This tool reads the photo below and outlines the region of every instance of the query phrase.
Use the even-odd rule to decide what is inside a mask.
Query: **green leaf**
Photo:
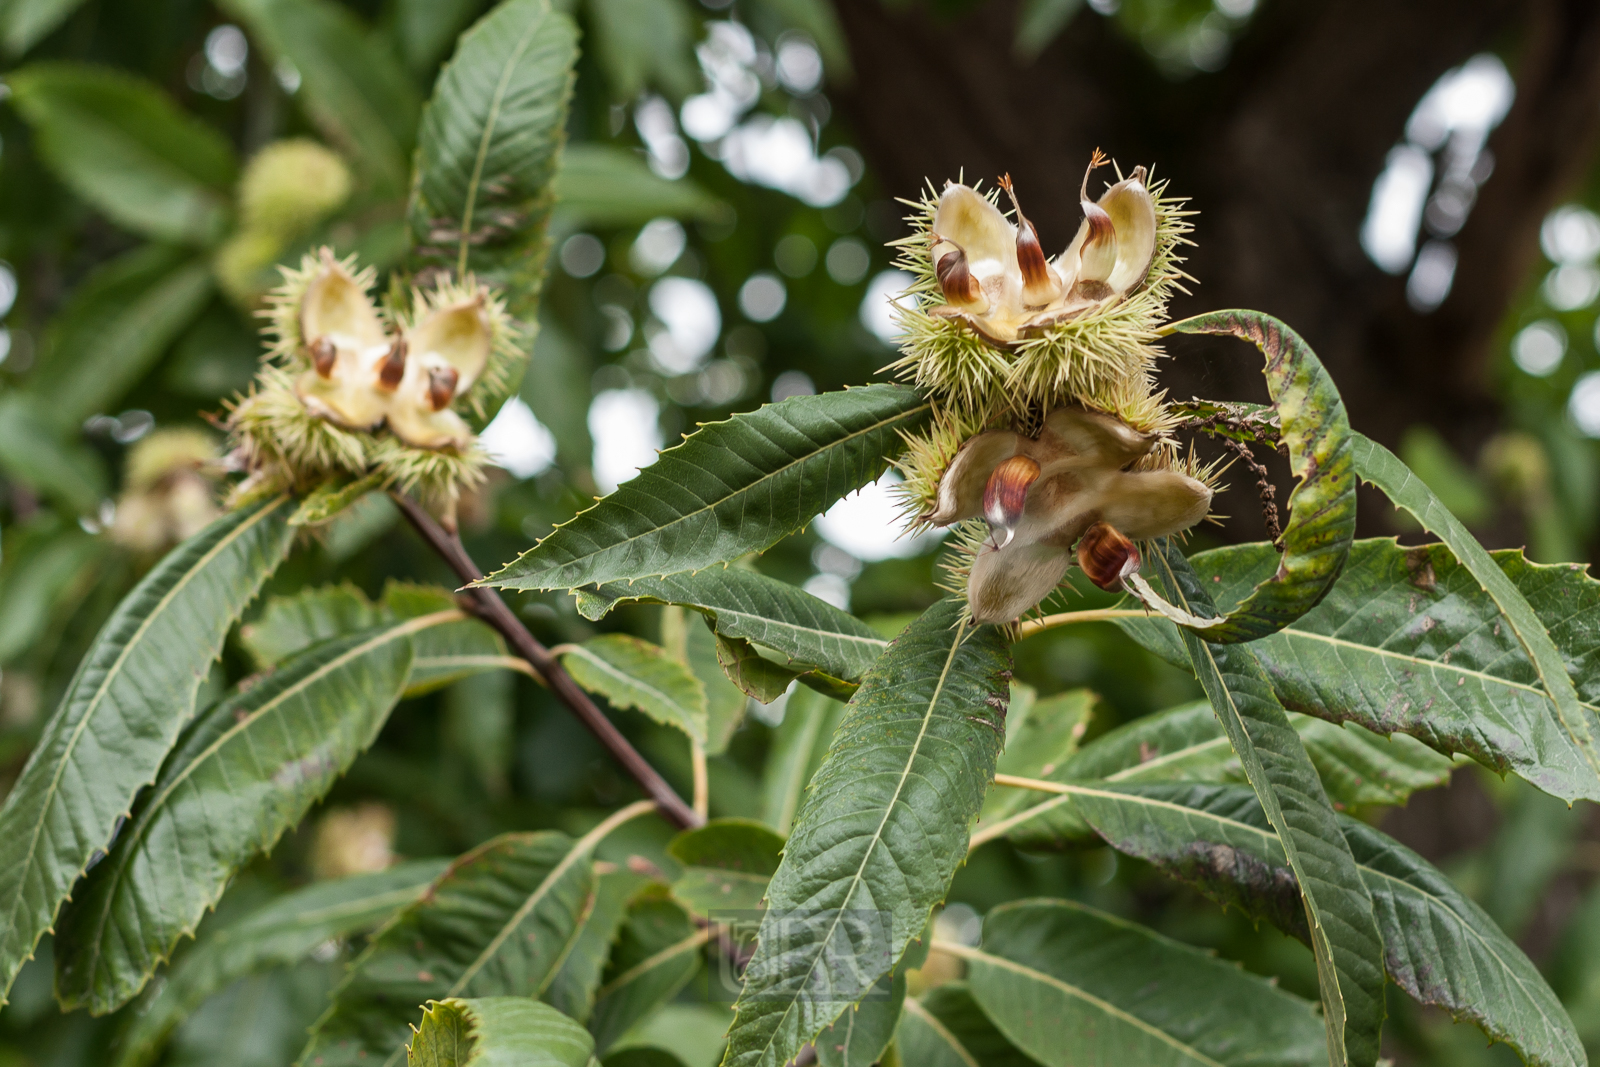
[[[1383,1013],[1382,941],[1373,916],[1373,903],[1350,854],[1325,791],[1299,737],[1273,693],[1270,681],[1248,648],[1206,642],[1186,631],[1183,638],[1198,677],[1274,829],[1278,832],[1301,889],[1317,965],[1327,1030],[1329,1061],[1336,1067],[1376,1063]],[[1181,553],[1166,540],[1157,559],[1169,590],[1187,610],[1210,611],[1209,595]]]
[[[67,523],[49,510],[42,510],[26,523],[14,524],[4,532],[4,565],[0,572],[0,603],[6,606],[0,614],[0,665],[7,665],[26,653],[46,630],[59,612],[80,602],[82,596],[100,575],[101,563],[107,549],[105,541]]]
[[[63,440],[56,427],[43,419],[36,400],[24,394],[14,393],[0,398],[0,467],[9,476],[78,514],[94,514],[107,493],[107,480],[103,461],[93,450],[80,442]]]
[[[645,1046],[630,1046],[615,1051],[607,1055],[602,1062],[602,1067],[685,1067],[682,1060],[672,1053],[660,1048]]]
[[[380,37],[370,32],[347,8],[330,0],[221,0],[219,6],[243,23],[253,39],[274,62],[290,62],[302,79],[296,98],[319,130],[377,183],[381,192],[398,193],[406,188],[406,166],[417,127],[419,100],[401,63]]]
[[[1007,725],[1008,735],[1005,749],[997,763],[997,772],[1021,777],[1049,779],[1066,767],[1087,727],[1098,698],[1090,690],[1078,689],[1033,702],[1019,726],[1014,723],[1020,709],[1014,693]],[[1015,813],[1028,805],[1031,794],[1021,790],[993,790],[985,801],[981,821],[988,823]]]
[[[1493,1039],[1506,1042],[1534,1067],[1576,1067],[1586,1062],[1571,1023],[1535,966],[1480,908],[1420,856],[1361,822],[1341,815],[1338,822],[1371,896],[1383,939],[1385,967],[1389,977],[1416,999],[1477,1023]],[[1114,848],[1153,863],[1212,897],[1306,939],[1304,912],[1298,907],[1295,877],[1255,795],[1241,786],[1176,784],[1074,788],[1080,810]]]
[[[589,23],[596,58],[609,83],[613,101],[634,101],[647,87],[658,88],[677,101],[699,88],[699,73],[692,60],[697,27],[688,7],[673,0],[589,0]]]
[[[762,819],[782,836],[788,836],[808,783],[823,761],[838,723],[845,710],[845,704],[808,689],[799,688],[786,701],[783,719],[775,732],[762,778],[763,790]]]
[[[82,4],[84,0],[9,0],[0,6],[0,38],[7,54],[13,57],[20,56],[53,31]]]
[[[593,906],[570,952],[546,990],[544,1000],[579,1022],[587,1024],[614,944],[626,919],[629,901],[651,881],[649,877],[624,868],[597,874]]]
[[[1323,602],[1289,628],[1251,645],[1285,706],[1332,721],[1353,720],[1374,731],[1405,733],[1444,753],[1463,753],[1500,772],[1513,771],[1545,791],[1569,800],[1595,796],[1600,783],[1571,734],[1564,730],[1520,641],[1478,579],[1443,543],[1406,548],[1388,538],[1356,542],[1343,576]],[[1557,646],[1589,715],[1600,699],[1600,587],[1580,565],[1542,566],[1528,562],[1519,551],[1492,552],[1491,559],[1524,597]],[[1223,600],[1277,564],[1267,546],[1243,545],[1199,554],[1191,560],[1203,582]],[[1163,620],[1117,620],[1137,641],[1166,658],[1182,655],[1175,630]]]
[[[919,1067],[1034,1067],[1035,1062],[1009,1042],[973,999],[965,982],[952,982],[938,986],[918,998],[906,999],[895,1037],[902,1063]]]
[[[1312,1004],[1233,964],[1082,904],[1063,900],[1037,900],[1000,905],[986,916],[982,949],[947,948],[967,961],[969,993],[1008,1040],[1047,1067],[1074,1067],[1083,1063],[1139,1064],[1143,1067],[1204,1067],[1317,1065],[1324,1063],[1323,1027]]]
[[[902,632],[866,677],[835,732],[827,757],[813,779],[767,895],[769,905],[738,1003],[725,1064],[741,1067],[781,1067],[895,965],[927,923],[931,908],[943,899],[964,851],[1001,749],[1010,663],[1003,631],[963,625],[964,602],[950,597],[931,608]]]
[[[1210,641],[1224,643],[1251,641],[1283,629],[1318,603],[1339,575],[1354,537],[1356,517],[1356,482],[1353,468],[1352,432],[1337,388],[1313,352],[1295,332],[1276,318],[1255,311],[1229,310],[1204,314],[1166,326],[1161,333],[1227,334],[1254,342],[1266,358],[1264,376],[1297,483],[1289,495],[1290,514],[1281,538],[1284,553],[1279,567],[1224,616],[1199,616],[1165,602],[1137,572],[1127,580],[1142,601]]]
[[[1431,532],[1439,536],[1491,596],[1534,667],[1537,683],[1548,695],[1554,715],[1568,743],[1589,772],[1590,781],[1600,773],[1600,752],[1596,749],[1594,714],[1582,706],[1559,653],[1533,608],[1484,549],[1422,483],[1382,445],[1356,433],[1353,449],[1355,468],[1361,479],[1381,488],[1399,508],[1406,510]]]
[[[120,226],[156,239],[203,245],[219,238],[227,221],[229,196],[237,167],[229,144],[216,130],[182,111],[155,85],[104,66],[59,62],[38,63],[6,75],[12,101],[34,130],[40,154],[62,181]]]
[[[451,998],[441,1001],[430,1000],[423,1012],[421,1024],[407,1050],[408,1067],[583,1067],[592,1061],[593,1041],[582,1027],[548,1005],[522,997],[500,996],[469,999]]]
[[[1245,774],[1209,702],[1199,701],[1147,716],[1103,734],[1049,774],[1025,775],[1060,782],[1096,780],[1115,782],[1195,781],[1200,782],[1245,782]],[[1455,764],[1404,735],[1383,739],[1351,723],[1342,727],[1306,715],[1289,715],[1336,809],[1405,803],[1412,792],[1443,785]],[[986,810],[981,839],[1004,835],[1023,848],[1048,849],[1081,842],[1092,831],[1073,811],[1071,795],[1007,789],[997,795],[1025,797],[1024,803],[1008,803],[999,822]],[[992,793],[990,803],[1000,803]]]
[[[625,634],[604,634],[577,646],[566,646],[560,657],[562,664],[581,688],[604,697],[613,707],[637,709],[659,723],[677,728],[698,744],[704,745],[707,735],[707,711],[705,687],[686,666],[661,647]]]
[[[306,589],[290,596],[270,598],[258,618],[240,628],[241,640],[263,671],[318,642],[355,633],[383,622],[408,619],[457,608],[453,595],[443,588],[410,585],[391,581],[385,590],[383,603],[375,605],[351,583]],[[438,690],[470,675],[520,664],[507,656],[503,641],[488,625],[471,618],[459,617],[413,634],[411,670],[404,696],[410,698]]]
[[[550,186],[558,170],[577,51],[575,26],[545,0],[507,0],[463,35],[453,58],[442,70],[421,121],[409,217],[417,264],[474,274],[509,291],[513,313],[528,316],[544,269],[546,228],[553,198]]]
[[[297,1062],[318,1067],[391,1067],[400,1061],[415,1009],[427,1000],[461,996],[538,996],[548,989],[577,940],[593,901],[592,848],[615,826],[652,808],[647,802],[623,809],[576,842],[555,831],[504,834],[461,856],[418,900],[388,923],[353,962]]]
[[[155,1060],[170,1033],[212,995],[240,977],[270,967],[295,963],[332,938],[346,937],[381,924],[399,909],[413,902],[446,867],[444,860],[415,860],[382,871],[313,884],[283,896],[208,934],[172,967],[157,995],[131,1020],[116,1067],[141,1067]]]
[[[1037,57],[1068,25],[1081,6],[1080,0],[1026,0],[1019,13],[1014,47],[1019,55],[1030,61]]]
[[[568,146],[554,184],[557,213],[570,228],[620,228],[638,225],[660,216],[700,220],[717,217],[729,210],[724,203],[687,178],[671,180],[656,175],[634,151],[608,144],[581,143]]]
[[[596,621],[620,603],[639,601],[681,605],[704,614],[719,635],[760,645],[780,653],[799,672],[813,667],[834,678],[857,682],[889,645],[869,625],[795,586],[753,571],[730,567],[621,581],[577,591],[578,608],[585,617]]]
[[[459,34],[482,8],[481,0],[398,0],[394,6],[396,36],[408,66],[416,73],[426,75],[438,65]]]
[[[902,446],[900,433],[918,430],[929,418],[930,405],[908,387],[873,385],[820,395],[795,397],[700,428],[623,486],[555,531],[482,584],[519,589],[560,589],[695,570],[763,550],[800,528],[843,496],[875,480]]]
[[[663,887],[647,887],[629,904],[628,915],[615,945],[588,1026],[594,1035],[597,1053],[604,1054],[619,1038],[681,990],[700,968],[702,948],[710,938],[710,928],[698,928],[683,907],[668,897]]]
[[[172,551],[143,578],[103,625],[0,812],[0,979],[6,992],[76,881],[110,843],[140,788],[153,782],[181,728],[193,714],[199,690],[230,626],[287,554],[293,534],[285,521],[291,499],[278,497],[226,515]]]
[[[748,641],[714,635],[717,660],[726,678],[748,696],[763,704],[772,704],[788,691],[800,672],[765,657]]]
[[[725,752],[734,733],[743,722],[749,701],[746,693],[727,678],[721,668],[717,655],[717,639],[708,625],[700,625],[703,619],[676,606],[663,606],[661,626],[662,643],[678,660],[686,665],[707,690],[708,732],[705,750],[708,755],[719,755]]]
[[[295,526],[311,526],[328,522],[371,492],[380,488],[388,477],[383,471],[377,471],[358,478],[339,476],[330,479],[307,494],[288,521]]]
[[[702,827],[682,832],[668,846],[668,853],[685,868],[672,886],[673,895],[698,918],[706,918],[719,909],[757,911],[764,907],[763,900],[768,883],[779,865],[784,839],[763,824],[751,820],[731,818],[715,820]]]
[[[382,616],[376,606],[354,584],[346,583],[305,589],[292,595],[270,597],[255,620],[240,626],[240,641],[255,661],[257,669],[264,671],[321,642],[355,633],[377,625]]]
[[[63,433],[76,433],[86,416],[116,410],[115,405],[144,377],[206,305],[213,291],[210,265],[187,250],[151,245],[130,252],[96,269],[73,294],[50,327],[47,349],[26,387],[40,418],[50,422]]]
[[[903,972],[880,977],[867,997],[847,1008],[842,1016],[818,1035],[814,1043],[820,1067],[875,1067],[894,1035],[906,996],[906,979]]]
[[[57,999],[66,1007],[87,1006],[94,1015],[116,1009],[138,992],[182,936],[190,935],[241,866],[292,828],[375,739],[399,698],[411,670],[412,635],[459,619],[460,611],[449,610],[322,643],[293,658],[265,677],[243,686],[195,720],[168,760],[153,790],[143,797],[104,861],[95,866],[60,917],[55,944]]]

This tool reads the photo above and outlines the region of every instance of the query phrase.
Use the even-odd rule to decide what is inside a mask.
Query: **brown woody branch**
[[[551,690],[639,784],[667,818],[681,828],[699,827],[706,821],[691,808],[631,744],[573,680],[547,648],[535,638],[494,589],[475,587],[463,590],[467,609],[502,635],[510,647],[540,675]],[[419,535],[452,569],[463,583],[472,583],[484,576],[463,547],[458,535],[445,531],[420,505],[401,493],[390,493],[394,501]]]

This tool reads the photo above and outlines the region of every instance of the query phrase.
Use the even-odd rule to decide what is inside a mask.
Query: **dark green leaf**
[[[1064,30],[1081,6],[1081,0],[1026,0],[1018,15],[1015,43],[1015,50],[1024,58],[1032,60]]]
[[[15,57],[23,54],[51,32],[82,4],[83,0],[9,0],[0,6],[0,37],[8,54]]]
[[[1356,517],[1356,485],[1352,457],[1352,434],[1338,389],[1313,352],[1295,332],[1276,318],[1255,311],[1229,310],[1204,314],[1166,326],[1162,333],[1225,334],[1254,342],[1266,358],[1264,376],[1281,429],[1281,442],[1288,448],[1290,468],[1298,480],[1289,495],[1290,514],[1281,538],[1283,555],[1280,566],[1222,618],[1181,608],[1175,613],[1137,572],[1128,579],[1141,600],[1212,642],[1231,643],[1254,640],[1282,629],[1316,605],[1340,574],[1354,536]]]
[[[1272,825],[1278,833],[1301,890],[1317,965],[1327,1030],[1329,1062],[1335,1066],[1366,1067],[1377,1060],[1383,1013],[1382,939],[1373,916],[1373,901],[1355,866],[1324,789],[1300,739],[1274,695],[1270,681],[1247,647],[1211,643],[1184,631],[1184,641],[1196,673]],[[1179,550],[1164,541],[1156,561],[1170,593],[1185,610],[1211,612],[1210,597]]]
[[[786,701],[783,719],[775,733],[762,779],[764,789],[762,819],[784,837],[789,833],[808,784],[823,760],[839,720],[845,709],[845,704],[808,689],[799,688]]]
[[[77,289],[50,327],[47,349],[26,390],[35,400],[35,411],[62,431],[75,433],[86,416],[111,410],[139,382],[201,311],[213,293],[210,265],[188,251],[153,245],[132,251],[100,267]]]
[[[442,59],[457,36],[482,9],[482,0],[397,0],[395,6],[395,28],[401,51],[409,67],[420,74],[430,73]]]
[[[75,881],[110,843],[139,790],[152,782],[182,728],[193,715],[199,688],[231,625],[285,556],[293,535],[285,520],[293,501],[278,497],[224,516],[177,548],[146,575],[103,626],[0,811],[0,953],[0,980],[6,990],[54,917]]]
[[[620,581],[577,592],[579,610],[588,619],[599,619],[619,603],[642,601],[682,605],[704,614],[719,635],[746,641],[780,652],[797,671],[815,667],[831,677],[857,682],[889,644],[867,624],[795,586],[752,571],[731,567]]]
[[[353,961],[329,1008],[315,1028],[299,1062],[329,1067],[399,1063],[416,1009],[426,1000],[464,995],[537,997],[547,990],[575,944],[593,901],[592,849],[619,822],[649,810],[649,805],[636,805],[623,810],[576,842],[557,832],[507,834],[487,842],[458,859],[415,904],[405,910],[375,936],[365,951]]]
[[[1024,709],[1019,706],[1014,686],[1011,708],[1008,718],[1006,747],[997,764],[997,772],[1021,777],[1049,779],[1062,772],[1077,749],[1078,742],[1087,728],[1097,700],[1095,694],[1085,689],[1073,690],[1034,702]],[[1035,799],[1022,790],[996,790],[985,799],[981,822],[990,823],[1019,811]],[[1026,716],[1018,716],[1025,709]]]
[[[1512,771],[1548,792],[1568,800],[1598,795],[1600,783],[1575,735],[1564,729],[1523,646],[1478,578],[1442,543],[1405,549],[1389,538],[1356,542],[1343,576],[1323,602],[1289,628],[1251,645],[1285,706],[1333,721],[1353,720],[1374,731],[1407,733],[1443,753],[1464,753],[1498,771]],[[1600,586],[1580,566],[1531,564],[1516,550],[1491,554],[1500,573],[1515,586],[1555,643],[1591,720],[1600,690]],[[1224,599],[1275,565],[1270,548],[1248,544],[1200,554],[1192,561],[1205,584]],[[1124,630],[1157,653],[1170,658],[1178,654],[1176,631],[1163,621],[1119,620]]]
[[[420,1026],[406,1051],[409,1067],[581,1067],[592,1062],[593,1041],[582,1027],[550,1006],[524,997],[498,996],[470,999],[451,998],[441,1001],[430,1000],[423,1012]]]
[[[154,1060],[171,1031],[212,995],[239,977],[271,966],[293,964],[332,938],[344,937],[379,925],[399,909],[413,902],[446,867],[444,860],[416,860],[379,872],[314,884],[285,895],[207,935],[172,968],[159,992],[134,1019],[122,1042],[122,1051],[116,1067],[143,1067]]]
[[[6,606],[0,614],[0,665],[9,664],[32,646],[59,611],[79,602],[81,593],[100,575],[100,562],[106,552],[106,543],[74,526],[67,526],[50,511],[42,511],[32,520],[6,529],[4,569],[0,571],[0,603]]]
[[[628,915],[614,948],[588,1025],[599,1053],[603,1054],[629,1029],[675,995],[699,971],[701,950],[711,935],[708,928],[697,929],[687,912],[659,887],[648,887],[629,904]]]
[[[772,704],[788,691],[800,672],[766,658],[748,641],[715,635],[715,655],[726,678],[748,696],[763,704]]]
[[[176,242],[207,243],[222,235],[236,163],[228,143],[217,131],[182,111],[155,85],[103,66],[52,62],[35,64],[6,75],[12,101],[35,130],[38,149],[60,178],[117,224],[147,236]]]
[[[696,916],[704,919],[717,909],[760,910],[769,880],[778,866],[784,839],[764,825],[749,819],[719,819],[693,830],[684,831],[669,844],[668,851],[685,869],[672,886],[673,895]]]
[[[1209,1067],[1286,1067],[1324,1063],[1323,1028],[1313,1005],[1234,964],[1070,900],[1039,900],[1001,905],[986,916],[982,950],[953,949],[967,961],[970,994],[1010,1042],[1047,1067],[1072,1067],[1087,1063]]]
[[[644,1046],[632,1046],[609,1053],[602,1061],[602,1067],[685,1067],[682,1061],[672,1053],[660,1048]]]
[[[906,996],[906,979],[903,970],[899,973],[880,977],[867,997],[847,1008],[843,1015],[818,1035],[814,1043],[820,1067],[874,1067],[894,1036]]]
[[[154,788],[142,798],[104,861],[95,866],[60,917],[55,944],[57,998],[67,1007],[87,1006],[94,1015],[116,1009],[138,992],[182,936],[189,935],[220,896],[234,873],[255,854],[271,849],[281,835],[296,824],[374,740],[400,696],[411,670],[413,634],[459,620],[460,612],[453,609],[320,643],[239,689],[196,719],[167,761]]]
[[[347,583],[306,589],[292,595],[270,597],[255,620],[240,627],[240,640],[255,661],[258,670],[267,670],[320,642],[351,634],[375,626],[382,618],[378,609],[355,585]]]
[[[409,218],[417,263],[476,275],[507,290],[515,313],[529,317],[544,268],[546,227],[553,197],[550,187],[558,169],[577,50],[575,26],[545,0],[507,0],[463,35],[453,58],[439,76],[421,122]]]
[[[61,439],[59,428],[41,418],[38,403],[31,397],[19,392],[0,398],[0,468],[10,477],[79,514],[94,514],[107,491],[107,481],[103,463],[93,450],[79,442]]]
[[[589,0],[589,24],[597,59],[608,80],[614,101],[632,101],[648,87],[662,90],[674,100],[680,100],[700,86],[699,74],[691,58],[696,27],[689,8],[672,0]]]
[[[964,625],[962,600],[942,600],[906,629],[867,675],[836,730],[827,757],[813,779],[770,889],[758,947],[747,969],[725,1063],[742,1067],[781,1067],[895,965],[927,923],[930,909],[944,898],[1000,755],[1010,663],[1002,631]],[[851,944],[858,935],[870,938],[871,944]],[[884,927],[864,934],[864,924]]]
[[[1353,450],[1356,471],[1362,479],[1381,488],[1399,508],[1406,510],[1431,532],[1439,536],[1491,596],[1534,667],[1537,682],[1547,695],[1561,730],[1587,770],[1590,783],[1600,774],[1600,754],[1594,737],[1596,724],[1593,712],[1583,707],[1557,649],[1538,616],[1510,578],[1497,566],[1486,551],[1421,482],[1384,447],[1356,433]]]
[[[560,656],[562,664],[580,687],[604,697],[613,707],[637,709],[659,723],[679,729],[697,744],[704,745],[707,734],[707,712],[705,687],[686,666],[661,647],[625,634],[604,634],[577,646],[567,646]]]
[[[919,1067],[1033,1067],[1035,1062],[1008,1041],[972,998],[965,982],[952,982],[938,986],[918,998],[907,998],[896,1033],[896,1043],[903,1064]]]
[[[1152,782],[1156,781],[1245,782],[1245,774],[1209,702],[1201,701],[1147,716],[1101,735],[1052,773],[1026,776],[1059,781]],[[1353,724],[1342,727],[1306,716],[1291,713],[1290,720],[1298,732],[1336,809],[1405,803],[1412,792],[1445,784],[1454,764],[1405,735],[1383,739]],[[1025,804],[1010,803],[1005,819],[997,822],[988,815],[979,841],[1003,835],[1026,848],[1053,848],[1084,840],[1091,830],[1072,810],[1072,797],[1008,789],[1005,794],[1026,795]]]
[[[698,219],[715,217],[730,209],[688,178],[670,180],[656,175],[637,154],[628,149],[606,144],[584,143],[569,146],[554,184],[557,214],[571,227],[595,227],[612,228],[639,225],[659,216]]]
[[[748,695],[725,676],[717,656],[717,637],[703,618],[676,606],[669,605],[662,608],[662,643],[705,687],[708,713],[708,731],[705,750],[708,755],[719,755],[725,752],[734,733],[743,722],[749,702]]]
[[[1480,908],[1422,858],[1360,821],[1341,816],[1338,821],[1371,896],[1383,938],[1385,969],[1390,977],[1416,999],[1477,1023],[1490,1037],[1508,1043],[1535,1067],[1576,1067],[1586,1062],[1570,1021],[1535,966]],[[1306,939],[1305,916],[1298,906],[1296,880],[1254,794],[1241,786],[1172,784],[1075,789],[1079,809],[1114,848],[1160,866],[1213,898]]]
[[[367,30],[344,5],[325,0],[222,0],[219,6],[239,20],[273,61],[289,61],[302,78],[296,97],[319,129],[386,192],[399,193],[406,187],[405,170],[416,131],[419,101],[402,66],[381,38]]]
[[[892,385],[876,385],[813,396],[798,396],[701,428],[598,504],[559,528],[483,583],[517,589],[561,589],[700,569],[765,549],[801,527],[845,495],[876,479],[901,447],[900,432],[913,432],[927,421],[930,406],[911,389]]]
[[[587,1024],[615,942],[627,917],[628,902],[651,880],[648,876],[623,868],[597,875],[593,906],[570,952],[546,990],[544,999],[559,1010],[580,1022]]]

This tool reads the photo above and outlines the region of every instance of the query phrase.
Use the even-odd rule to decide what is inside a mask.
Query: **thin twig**
[[[552,692],[566,705],[658,805],[663,816],[683,829],[703,825],[705,820],[692,809],[629,742],[572,679],[549,650],[536,639],[493,588],[472,587],[463,591],[468,610],[499,632],[515,653],[541,675]],[[475,582],[483,576],[462,545],[458,535],[446,532],[421,506],[402,493],[391,492],[392,499],[419,535],[452,569],[463,583]]]
[[[693,777],[693,787],[692,806],[696,814],[703,820],[708,816],[709,792],[706,750],[700,743],[690,740]]]

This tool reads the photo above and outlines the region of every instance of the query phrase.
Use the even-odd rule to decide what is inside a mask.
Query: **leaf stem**
[[[1018,641],[1041,632],[1063,626],[1079,623],[1105,621],[1121,618],[1146,618],[1150,613],[1142,609],[1108,609],[1093,609],[1062,613],[1023,622],[1018,625]]]
[[[692,806],[696,814],[703,820],[708,816],[708,783],[706,750],[703,745],[692,739],[690,740],[693,777],[693,791]]]
[[[540,674],[550,689],[639,784],[668,820],[681,828],[699,827],[705,818],[690,807],[630,743],[571,678],[548,648],[538,641],[492,588],[474,587],[461,591],[469,611],[501,634],[516,654]],[[423,540],[449,565],[463,583],[473,583],[484,575],[467,553],[457,534],[446,532],[418,503],[402,493],[391,492],[392,499]]]

